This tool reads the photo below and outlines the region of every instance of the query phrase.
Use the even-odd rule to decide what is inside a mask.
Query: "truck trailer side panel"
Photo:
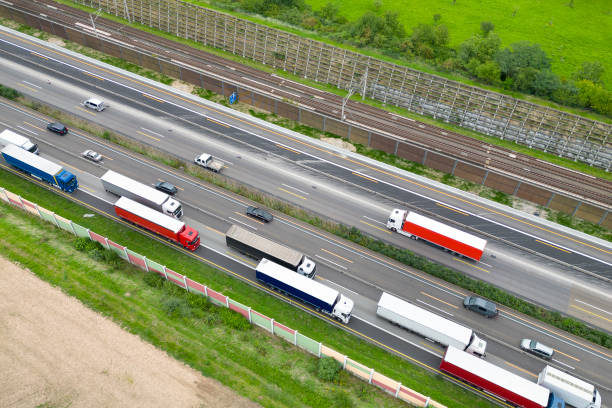
[[[537,383],[549,389],[557,395],[563,398],[565,402],[577,408],[601,408],[601,397],[597,389],[591,384],[555,368],[550,366],[546,366],[539,375]]]
[[[236,225],[232,225],[228,230],[226,234],[226,244],[229,246],[258,260],[266,258],[285,267],[295,271],[302,261],[304,256],[302,253],[275,242],[271,240],[253,233]]]
[[[114,205],[117,215],[176,242],[180,243],[179,238],[179,234],[184,228],[184,223],[162,213],[152,209],[126,197],[121,197]]]
[[[441,370],[466,381],[503,399],[525,408],[546,408],[548,404],[550,393],[548,389],[481,359],[451,346],[447,350],[440,366]]]
[[[420,238],[475,260],[480,260],[483,254],[486,241],[480,238],[436,221],[413,212],[409,212],[402,226],[403,230]]]
[[[311,279],[298,274],[291,270],[276,264],[266,259],[262,259],[256,269],[256,278],[261,281],[271,286],[288,293],[297,298],[315,307],[325,311],[331,315],[336,301],[339,295],[339,292]]]

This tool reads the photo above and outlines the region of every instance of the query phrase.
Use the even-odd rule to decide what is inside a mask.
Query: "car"
[[[522,339],[520,345],[521,349],[522,349],[539,357],[543,358],[547,360],[551,360],[554,353],[553,349],[535,340],[529,339]]]
[[[83,157],[92,161],[96,162],[100,162],[102,159],[102,155],[92,150],[87,150],[82,153],[82,155]]]
[[[168,182],[162,181],[159,182],[154,185],[156,189],[171,195],[173,195],[177,193],[177,187],[172,184]]]
[[[495,304],[494,303],[482,298],[474,296],[468,296],[464,299],[463,306],[467,309],[473,311],[489,318],[496,317],[499,312]]]
[[[99,112],[103,111],[106,107],[105,103],[101,100],[97,98],[91,98],[83,102],[83,105],[88,108]]]
[[[68,129],[64,124],[57,122],[52,122],[47,125],[47,129],[53,132],[57,133],[61,135],[65,135],[68,131]]]
[[[251,206],[249,206],[246,211],[246,214],[255,218],[257,218],[267,223],[267,222],[271,222],[273,219],[273,215],[263,209],[257,207]]]

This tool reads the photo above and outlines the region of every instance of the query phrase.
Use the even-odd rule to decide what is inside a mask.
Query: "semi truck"
[[[106,191],[121,197],[126,197],[145,205],[172,217],[179,219],[183,216],[182,204],[169,195],[137,181],[113,171],[109,169],[101,178],[102,185]]]
[[[485,391],[520,407],[527,408],[565,408],[564,400],[548,389],[531,381],[457,348],[449,346],[441,362],[440,370],[465,381]]]
[[[595,386],[551,366],[546,366],[539,374],[537,383],[547,388],[565,400],[566,404],[570,405],[576,408],[601,408],[601,395]]]
[[[309,278],[314,278],[316,271],[316,263],[300,252],[253,233],[243,228],[233,224],[226,233],[226,244],[240,252],[257,260],[266,258],[282,266]]]
[[[130,222],[162,236],[169,240],[177,243],[189,250],[194,251],[200,246],[200,239],[198,231],[181,221],[139,203],[126,197],[121,197],[114,203],[114,210],[118,216]]]
[[[388,293],[383,292],[378,303],[376,314],[402,327],[443,345],[444,346],[451,346],[480,357],[485,357],[485,353],[487,342],[481,339],[470,329],[436,314],[401,299]]]
[[[340,321],[345,324],[349,322],[354,305],[353,301],[336,290],[322,284],[314,280],[301,275],[270,260],[263,258],[256,267],[256,278],[265,284],[278,290],[286,293],[308,304]]]
[[[59,165],[14,145],[10,144],[2,149],[1,153],[7,163],[15,167],[37,179],[48,183],[66,192],[71,193],[78,188],[78,182],[76,176]]]
[[[12,131],[8,129],[3,130],[5,131],[0,132],[0,145],[4,147],[10,144],[16,145],[16,146],[21,148],[34,154],[39,154],[39,150],[37,144],[33,143],[27,138]]]
[[[473,235],[413,212],[399,209],[393,209],[387,221],[387,228],[393,231],[414,239],[422,239],[441,247],[449,251],[477,261],[482,257],[487,241]]]

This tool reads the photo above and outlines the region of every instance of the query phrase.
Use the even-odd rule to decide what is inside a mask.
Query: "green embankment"
[[[216,379],[265,406],[278,407],[312,406],[317,407],[353,407],[406,406],[401,402],[393,399],[344,372],[339,374],[335,382],[323,382],[317,373],[319,369],[318,359],[300,351],[286,342],[240,323],[242,317],[211,307],[199,298],[169,284],[164,284],[151,275],[110,258],[105,264],[100,250],[89,249],[86,256],[76,250],[71,242],[80,241],[70,235],[1,202],[0,207],[0,254],[27,267],[43,279],[58,286],[90,307],[110,317],[127,329],[205,374]],[[208,285],[314,339],[321,340],[327,345],[450,407],[488,407],[492,404],[444,380],[442,376],[430,373],[308,314],[303,313],[267,294],[214,269],[189,256],[96,214],[92,218],[83,215],[94,213],[92,209],[78,205],[4,170],[0,174],[0,185],[38,204],[120,243],[127,243],[131,249],[166,264],[170,268]]]

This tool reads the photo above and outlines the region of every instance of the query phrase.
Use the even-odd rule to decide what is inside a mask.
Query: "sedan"
[[[57,133],[61,135],[65,135],[68,131],[67,127],[61,123],[57,122],[52,122],[54,123],[50,123],[47,125],[47,129],[53,132]]]
[[[465,308],[480,314],[489,318],[496,317],[499,313],[494,303],[482,298],[474,296],[467,296],[464,300],[463,304]]]
[[[527,339],[522,339],[520,345],[521,349],[522,349],[537,356],[548,360],[552,359],[554,352],[552,348],[545,345],[535,340]]]
[[[102,155],[92,150],[87,150],[82,153],[82,155],[83,157],[89,160],[96,162],[100,162],[102,159]]]
[[[173,195],[177,193],[177,187],[170,183],[168,182],[162,181],[155,184],[155,188],[170,195]]]
[[[273,215],[268,212],[260,208],[252,206],[249,206],[246,211],[246,214],[255,218],[257,218],[265,222],[271,222],[273,219]]]

